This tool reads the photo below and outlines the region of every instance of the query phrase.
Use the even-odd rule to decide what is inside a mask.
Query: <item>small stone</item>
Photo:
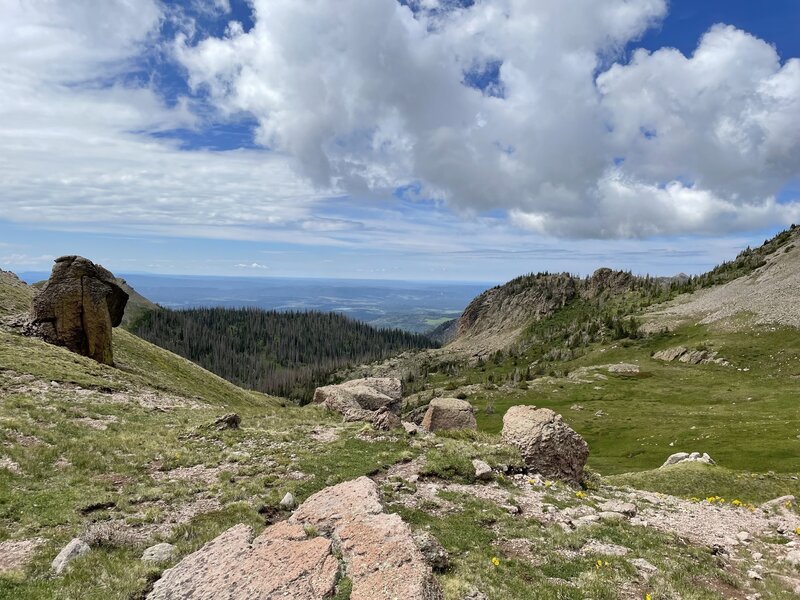
[[[176,552],[176,548],[172,544],[166,543],[160,543],[146,549],[142,555],[141,560],[145,562],[162,563],[167,562],[175,556]]]
[[[740,531],[740,532],[736,534],[736,537],[740,542],[745,543],[749,542],[752,538],[749,532],[745,531]]]
[[[604,521],[615,522],[621,521],[625,518],[623,514],[616,512],[607,511],[601,512],[598,515],[599,518]]]
[[[84,541],[78,538],[74,538],[62,549],[52,563],[51,567],[54,571],[56,575],[60,575],[74,559],[89,552],[90,548]]]
[[[475,475],[476,479],[485,481],[486,480],[490,480],[492,477],[492,470],[490,466],[485,462],[479,459],[473,459],[472,463],[475,470]]]
[[[294,496],[288,491],[283,498],[280,503],[281,508],[288,510],[292,510],[296,506],[296,502]]]
[[[600,512],[613,512],[622,514],[629,517],[636,516],[638,510],[635,504],[629,502],[625,502],[614,500],[610,500],[599,505],[598,508]]]
[[[759,581],[763,579],[763,577],[757,572],[753,570],[749,570],[747,573],[748,578]]]
[[[235,413],[228,413],[218,418],[213,422],[212,427],[217,430],[234,429],[238,429],[241,422],[241,417]]]
[[[654,573],[658,571],[658,568],[653,565],[645,559],[641,558],[634,558],[631,562],[638,570],[647,572],[648,573]]]
[[[763,558],[763,554],[759,552],[754,552],[751,556],[754,561],[759,561]]]
[[[793,566],[800,566],[800,551],[796,550],[791,550],[784,558],[784,560]]]

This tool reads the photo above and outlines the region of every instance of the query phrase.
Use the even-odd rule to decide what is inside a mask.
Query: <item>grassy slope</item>
[[[8,272],[0,270],[0,296],[2,300],[0,303],[0,317],[17,314],[28,310],[33,296],[33,290]]]
[[[499,432],[506,409],[514,404],[533,404],[552,408],[588,440],[591,450],[590,465],[604,474],[658,468],[669,454],[679,451],[705,451],[728,468],[758,471],[796,471],[800,444],[800,405],[796,400],[800,391],[800,338],[795,330],[786,328],[759,328],[733,332],[711,327],[689,326],[665,335],[595,347],[585,357],[560,365],[566,371],[588,366],[631,361],[640,365],[642,373],[634,377],[608,374],[605,370],[597,371],[609,378],[578,384],[564,378],[545,379],[546,383],[530,384],[528,390],[505,386],[500,389],[484,383],[468,399],[479,409],[478,423],[481,430]],[[734,366],[670,364],[650,358],[653,351],[678,345],[711,347],[732,362]],[[456,379],[459,384],[499,381],[525,361],[507,359],[503,364],[472,368]],[[432,385],[447,385],[447,376],[433,376]],[[495,413],[486,415],[486,406],[492,404]],[[595,413],[602,410],[607,416],[595,417]],[[570,410],[577,403],[583,410]]]

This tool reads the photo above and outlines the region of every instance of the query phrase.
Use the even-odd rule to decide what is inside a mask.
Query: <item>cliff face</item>
[[[636,284],[636,278],[629,273],[602,268],[589,277],[581,278],[565,273],[554,274],[544,273],[522,276],[500,286],[488,290],[473,300],[464,311],[457,324],[455,339],[451,347],[455,349],[466,350],[474,354],[486,354],[509,346],[516,342],[526,327],[535,321],[548,317],[577,299],[589,300],[619,296],[630,290]]]

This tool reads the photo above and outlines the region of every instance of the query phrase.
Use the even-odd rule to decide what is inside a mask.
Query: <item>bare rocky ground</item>
[[[797,291],[800,287],[800,246],[789,246],[767,257],[766,264],[747,276],[741,277],[723,285],[701,290],[689,295],[682,296],[667,304],[654,307],[646,316],[645,331],[658,331],[663,328],[672,329],[682,323],[691,321],[706,324],[729,320],[743,314],[751,316],[749,322],[759,325],[783,325],[800,328],[800,306],[797,301]]]

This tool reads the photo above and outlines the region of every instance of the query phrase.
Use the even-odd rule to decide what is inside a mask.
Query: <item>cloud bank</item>
[[[514,223],[538,232],[581,237],[629,237],[687,233],[716,233],[761,227],[796,218],[798,206],[776,202],[776,194],[800,169],[800,60],[781,62],[773,47],[741,30],[719,24],[706,33],[691,57],[667,47],[653,53],[639,49],[628,63],[614,63],[623,47],[665,17],[665,0],[576,0],[567,12],[561,1],[485,0],[473,3],[379,0],[308,1],[254,0],[255,26],[248,31],[233,22],[224,37],[193,42],[182,37],[176,41],[176,57],[188,70],[191,86],[207,91],[221,115],[248,114],[258,119],[257,140],[262,146],[288,153],[298,171],[316,185],[342,189],[354,195],[386,194],[399,187],[420,183],[419,193],[467,211],[509,210]]]
[[[115,230],[173,235],[365,246],[380,242],[400,248],[436,248],[443,228],[522,241],[534,234],[586,238],[632,238],[667,235],[720,234],[800,221],[798,203],[775,200],[780,190],[800,172],[800,59],[781,61],[773,47],[741,30],[719,24],[706,33],[690,57],[670,48],[624,56],[621,51],[666,16],[666,0],[574,0],[568,12],[559,0],[404,0],[252,0],[253,25],[228,22],[225,35],[204,38],[194,18],[229,19],[228,0],[194,0],[182,11],[155,0],[77,0],[68,4],[39,0],[0,0],[0,219],[64,229]],[[256,148],[221,151],[182,146],[178,130],[203,134],[205,129],[254,120]],[[190,88],[167,100],[154,79],[164,67],[177,68]],[[446,246],[455,251],[469,242],[456,232]],[[443,216],[444,206],[463,217]]]

